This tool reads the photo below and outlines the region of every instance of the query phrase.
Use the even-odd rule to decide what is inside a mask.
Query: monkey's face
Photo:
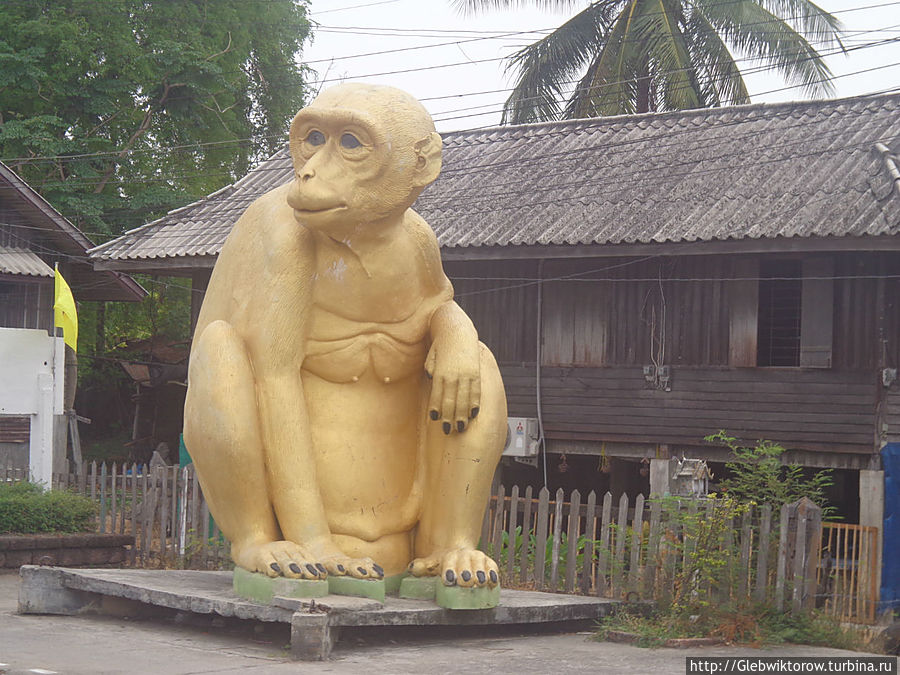
[[[435,178],[440,166],[440,139],[437,134],[410,123],[408,117],[366,90],[367,95],[360,100],[357,89],[345,87],[327,91],[311,106],[299,112],[292,123],[290,141],[295,177],[287,198],[299,223],[341,239],[376,233],[380,225],[392,222],[411,206],[423,188]],[[436,153],[427,146],[436,144]]]

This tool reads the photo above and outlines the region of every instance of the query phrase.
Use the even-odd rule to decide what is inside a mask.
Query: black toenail
[[[363,575],[367,575],[368,573],[366,569],[362,567],[358,567],[357,569],[360,574]]]
[[[460,432],[464,431],[465,427],[465,422],[461,421],[457,421],[457,431]]]
[[[430,416],[433,421],[435,421],[439,418],[439,414],[437,410],[431,410],[430,412]]]
[[[451,431],[451,424],[448,422],[444,422],[443,425],[443,431],[445,435],[449,435]]]
[[[472,575],[470,571],[466,570],[464,570],[461,574],[462,579],[466,582],[467,582],[471,579]]]
[[[316,563],[315,567],[316,567],[322,575],[327,574],[327,571],[323,564],[319,563]]]
[[[471,410],[470,414],[470,418],[472,419],[476,418],[480,411],[480,407],[473,407]]]
[[[383,568],[376,564],[373,564],[373,569],[378,575],[383,577],[384,576],[384,572]]]
[[[297,564],[293,563],[290,563],[289,566],[290,570],[296,574],[301,574],[302,572],[300,568]]]
[[[342,564],[338,564],[337,566],[337,570],[341,573],[343,573],[345,572],[345,568]]]
[[[486,580],[486,576],[484,572],[480,570],[476,572],[476,576],[479,584],[484,584]]]
[[[455,582],[455,574],[453,570],[447,570],[445,573],[445,578],[448,584],[453,585]]]
[[[313,575],[314,576],[318,576],[318,570],[311,564],[306,564],[305,566],[309,573]]]
[[[491,570],[489,574],[492,583],[497,583],[498,579],[497,573],[493,570]]]
[[[277,573],[281,573],[281,569],[279,565],[274,562],[270,564],[270,568]]]

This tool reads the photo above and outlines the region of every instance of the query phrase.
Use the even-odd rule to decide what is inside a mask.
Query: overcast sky
[[[559,25],[579,9],[557,15],[533,8],[487,12],[465,17],[453,10],[450,0],[311,0],[311,16],[318,25],[313,42],[304,49],[304,60],[317,71],[323,88],[341,81],[362,81],[394,85],[406,90],[423,102],[435,119],[440,131],[488,126],[499,123],[502,104],[512,81],[504,72],[503,57],[541,36],[540,32]],[[827,57],[827,63],[837,77],[834,82],[838,98],[900,87],[900,0],[820,0],[819,5],[841,19],[847,31],[847,48],[898,37],[898,41]],[[774,73],[747,74],[746,79],[754,103],[803,99],[801,89],[791,89]],[[357,56],[399,48],[406,50],[377,55]],[[753,63],[741,62],[742,71],[753,68]],[[408,49],[443,43],[453,43],[435,47]]]

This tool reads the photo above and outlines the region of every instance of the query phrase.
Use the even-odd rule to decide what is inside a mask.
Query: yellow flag
[[[76,306],[70,287],[56,268],[55,273],[55,288],[54,305],[55,325],[63,328],[64,342],[77,352],[78,324]]]

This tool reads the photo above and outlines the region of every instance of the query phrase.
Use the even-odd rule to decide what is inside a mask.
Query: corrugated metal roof
[[[0,246],[0,274],[7,274],[40,277],[54,277],[54,270],[50,267],[33,252],[29,249]]]
[[[681,242],[756,238],[882,235],[900,232],[900,185],[892,174],[900,147],[900,94],[827,101],[754,105],[481,129],[444,134],[444,163],[440,178],[418,199],[415,208],[430,223],[443,247]],[[285,147],[232,186],[92,250],[93,259],[133,260],[217,254],[234,222],[255,198],[292,178],[290,158]]]

